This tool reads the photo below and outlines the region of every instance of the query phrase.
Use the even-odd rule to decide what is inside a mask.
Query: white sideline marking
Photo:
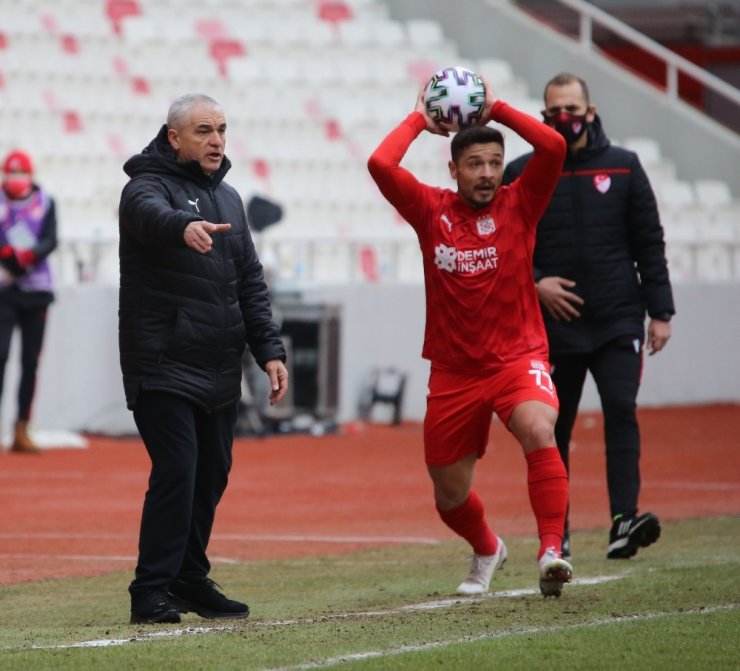
[[[360,617],[373,617],[395,615],[405,612],[420,612],[428,610],[447,608],[464,604],[474,604],[496,598],[513,598],[540,594],[539,589],[525,588],[527,589],[503,590],[489,593],[484,595],[471,597],[457,596],[452,598],[406,605],[391,609],[372,611],[364,611],[353,613],[341,613],[318,616],[313,618],[303,618],[291,620],[273,621],[256,621],[251,624],[255,626],[263,626],[268,627],[301,624],[310,624],[332,620],[353,619]],[[624,574],[580,579],[575,579],[570,583],[574,585],[589,585],[600,584],[624,578]]]
[[[384,610],[341,613],[304,618],[274,621],[251,621],[249,626],[260,627],[275,627],[312,624],[334,620],[355,619],[366,617],[378,617],[401,614],[405,612],[416,612],[451,607],[464,604],[472,604],[495,598],[508,598],[538,594],[540,590],[530,589],[495,591],[478,597],[457,597],[448,599],[412,604]],[[30,646],[34,649],[59,649],[118,646],[130,643],[146,641],[159,638],[170,638],[190,634],[202,634],[235,630],[237,625],[224,624],[210,627],[191,627],[151,632],[121,639],[100,639],[67,644],[39,645]],[[593,585],[621,579],[626,576],[612,575],[572,580],[574,585]]]
[[[313,669],[327,668],[353,661],[377,658],[397,656],[409,653],[443,648],[458,644],[488,640],[504,639],[515,636],[566,631],[629,622],[640,622],[663,618],[673,618],[688,615],[704,615],[734,609],[738,606],[733,604],[717,606],[678,612],[661,612],[597,619],[581,623],[540,627],[530,627],[476,635],[410,646],[402,646],[383,651],[370,651],[359,653],[353,653],[316,662],[306,663],[284,667],[277,667],[264,671],[309,671]]]
[[[140,642],[160,638],[172,638],[190,634],[199,634],[233,630],[234,625],[219,625],[210,627],[190,627],[179,629],[151,632],[124,639],[103,639],[79,642],[68,644],[46,645],[36,645],[30,647],[33,649],[63,649],[119,646],[127,643]]]
[[[0,559],[4,560],[13,559],[40,560],[47,561],[51,559],[67,561],[96,561],[127,562],[136,561],[136,556],[114,555],[90,555],[68,554],[67,555],[57,554],[21,553],[4,553],[0,555]]]
[[[218,540],[243,541],[313,542],[328,543],[388,543],[411,544],[438,544],[443,542],[439,539],[426,537],[402,536],[354,536],[332,535],[293,535],[289,534],[269,535],[229,534],[220,534],[212,537]]]

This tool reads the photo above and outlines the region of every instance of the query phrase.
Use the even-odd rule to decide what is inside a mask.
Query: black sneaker
[[[608,559],[626,559],[635,555],[639,548],[646,547],[657,541],[660,536],[661,530],[658,518],[653,513],[646,513],[638,517],[630,517],[616,516],[610,532],[610,539],[607,556]]]
[[[180,613],[194,612],[205,618],[247,618],[250,612],[246,604],[226,598],[219,590],[219,586],[208,577],[202,581],[190,582],[178,579],[172,582],[168,595],[173,604]]]
[[[570,560],[572,558],[571,551],[569,532],[566,531],[563,536],[562,540],[561,551],[561,558],[566,560]]]
[[[130,624],[180,623],[181,619],[178,611],[164,591],[150,590],[131,593],[131,609]]]

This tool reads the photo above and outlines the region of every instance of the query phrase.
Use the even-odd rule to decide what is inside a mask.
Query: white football
[[[479,123],[484,108],[485,98],[485,89],[482,79],[478,74],[467,68],[459,66],[454,66],[442,69],[435,73],[426,85],[423,97],[428,114],[435,121],[443,122],[449,130],[456,131]]]

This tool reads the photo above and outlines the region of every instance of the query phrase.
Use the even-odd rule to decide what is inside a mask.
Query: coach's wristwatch
[[[655,319],[657,320],[666,322],[670,322],[672,317],[672,314],[668,312],[661,312],[663,313],[659,313],[652,315],[651,319]]]

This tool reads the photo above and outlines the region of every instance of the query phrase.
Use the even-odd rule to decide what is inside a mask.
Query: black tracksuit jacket
[[[654,195],[647,177],[635,153],[610,144],[597,115],[589,130],[589,145],[574,155],[567,153],[561,176],[548,208],[538,226],[534,259],[534,281],[549,276],[560,276],[577,282],[572,291],[584,299],[585,304],[578,307],[582,317],[569,322],[555,320],[543,309],[551,354],[587,353],[620,336],[628,335],[644,339],[645,311],[651,316],[675,313],[665,254],[664,238]],[[505,169],[503,183],[508,184],[520,175],[531,153],[513,160]]]
[[[189,399],[206,411],[215,411],[237,401],[241,395],[242,355],[247,343],[260,367],[273,358],[285,361],[285,350],[272,314],[265,278],[248,228],[242,200],[236,190],[222,180],[231,165],[226,157],[217,173],[206,177],[196,161],[178,163],[163,128],[147,148],[127,161],[123,168],[131,178],[122,191],[119,212],[120,243],[119,348],[127,406],[132,409],[141,390],[166,391]],[[229,232],[213,234],[213,248],[204,255],[186,246],[182,235],[188,223],[199,220],[232,224]]]

